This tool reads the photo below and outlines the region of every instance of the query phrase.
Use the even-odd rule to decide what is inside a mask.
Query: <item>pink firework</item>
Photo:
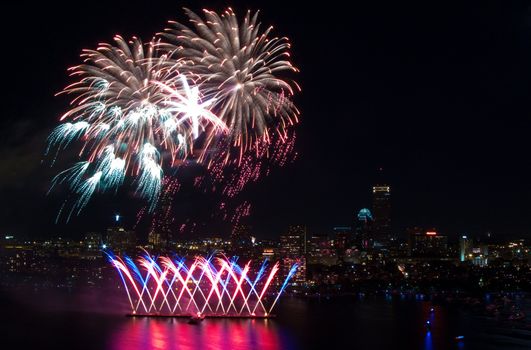
[[[222,257],[211,258],[197,257],[190,263],[186,263],[185,259],[171,259],[163,256],[156,260],[147,253],[139,258],[136,263],[128,257],[121,258],[107,253],[110,262],[116,269],[123,283],[130,305],[132,315],[166,315],[170,316],[189,315],[262,317],[269,317],[279,297],[296,271],[297,265],[292,266],[288,274],[275,290],[271,288],[279,270],[279,264],[275,263],[270,268],[265,260],[257,272],[251,271],[251,260],[242,267],[235,260]]]

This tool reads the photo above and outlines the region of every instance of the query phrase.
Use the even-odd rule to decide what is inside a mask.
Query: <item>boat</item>
[[[195,315],[190,317],[190,318],[188,322],[190,324],[198,324],[202,322],[204,320],[205,316],[200,313],[198,313]]]

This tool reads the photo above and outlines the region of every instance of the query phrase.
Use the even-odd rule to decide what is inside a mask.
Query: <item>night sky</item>
[[[75,157],[72,153],[63,153],[62,160],[54,168],[42,163],[46,137],[68,105],[68,99],[53,96],[69,82],[65,68],[79,63],[78,56],[82,48],[94,48],[100,42],[110,42],[116,33],[127,37],[138,35],[146,42],[171,19],[186,20],[181,6],[199,10],[204,7],[220,12],[229,4],[241,15],[248,9],[261,9],[261,22],[275,26],[275,34],[289,36],[293,45],[292,60],[301,71],[297,79],[303,90],[296,100],[302,112],[302,121],[298,129],[297,162],[275,171],[257,185],[250,186],[244,195],[253,201],[253,214],[249,222],[260,236],[276,237],[289,223],[306,223],[312,232],[323,232],[338,224],[351,224],[357,211],[363,207],[370,207],[370,188],[379,178],[377,168],[384,168],[384,179],[392,185],[392,215],[395,233],[414,225],[433,227],[452,236],[465,233],[473,235],[490,231],[499,236],[529,236],[531,225],[530,149],[531,111],[531,15],[529,4],[503,1],[481,5],[417,4],[371,2],[347,10],[340,2],[328,1],[319,6],[311,5],[296,6],[289,1],[231,1],[227,2],[98,0],[66,6],[49,2],[34,4],[15,2],[2,21],[2,74],[3,88],[0,147],[0,233],[44,237],[61,233],[77,237],[89,230],[99,230],[106,226],[115,212],[123,213],[127,224],[132,224],[139,204],[124,193],[114,196],[97,196],[82,213],[68,224],[54,224],[56,214],[66,193],[59,192],[46,196],[51,178]],[[191,196],[181,200],[198,201]]]

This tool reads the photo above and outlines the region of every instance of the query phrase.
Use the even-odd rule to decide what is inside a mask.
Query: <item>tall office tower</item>
[[[290,226],[285,234],[280,237],[280,246],[281,270],[281,274],[283,277],[287,276],[289,270],[293,264],[297,263],[299,267],[293,279],[293,283],[304,283],[306,280],[306,227],[301,225],[296,225],[294,226]]]
[[[466,255],[468,254],[469,250],[469,241],[467,236],[465,235],[464,235],[460,238],[459,242],[460,254],[460,261],[463,262],[466,260]]]
[[[294,257],[298,257],[302,256],[306,254],[306,227],[302,225],[293,225],[288,228],[287,233],[280,237],[281,246],[280,248],[282,256]]]
[[[363,249],[366,250],[373,247],[373,232],[374,220],[372,215],[369,209],[363,208],[357,213],[356,234],[355,241],[358,246]]]
[[[373,208],[372,212],[374,220],[374,238],[378,245],[387,246],[390,242],[392,233],[391,232],[391,189],[389,185],[375,185],[372,189],[372,196]]]

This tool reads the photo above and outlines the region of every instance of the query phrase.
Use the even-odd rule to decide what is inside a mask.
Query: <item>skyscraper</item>
[[[382,184],[384,185],[375,185],[372,189],[372,200],[373,208],[372,213],[374,220],[373,230],[375,241],[381,245],[385,246],[389,244],[391,237],[391,187],[388,185]]]
[[[293,282],[298,283],[303,283],[306,279],[306,227],[301,225],[293,225],[295,226],[290,226],[286,234],[280,236],[280,256],[282,261],[281,268],[281,275],[286,276],[291,267],[295,262],[299,266],[295,275],[293,278]]]
[[[356,242],[359,248],[361,248],[365,250],[373,248],[373,236],[374,220],[372,214],[369,209],[363,207],[358,213],[356,217],[357,218],[356,227]]]
[[[465,235],[464,235],[460,238],[459,242],[460,250],[460,261],[463,262],[466,260],[466,255],[468,254],[469,250],[469,241],[467,236]]]

